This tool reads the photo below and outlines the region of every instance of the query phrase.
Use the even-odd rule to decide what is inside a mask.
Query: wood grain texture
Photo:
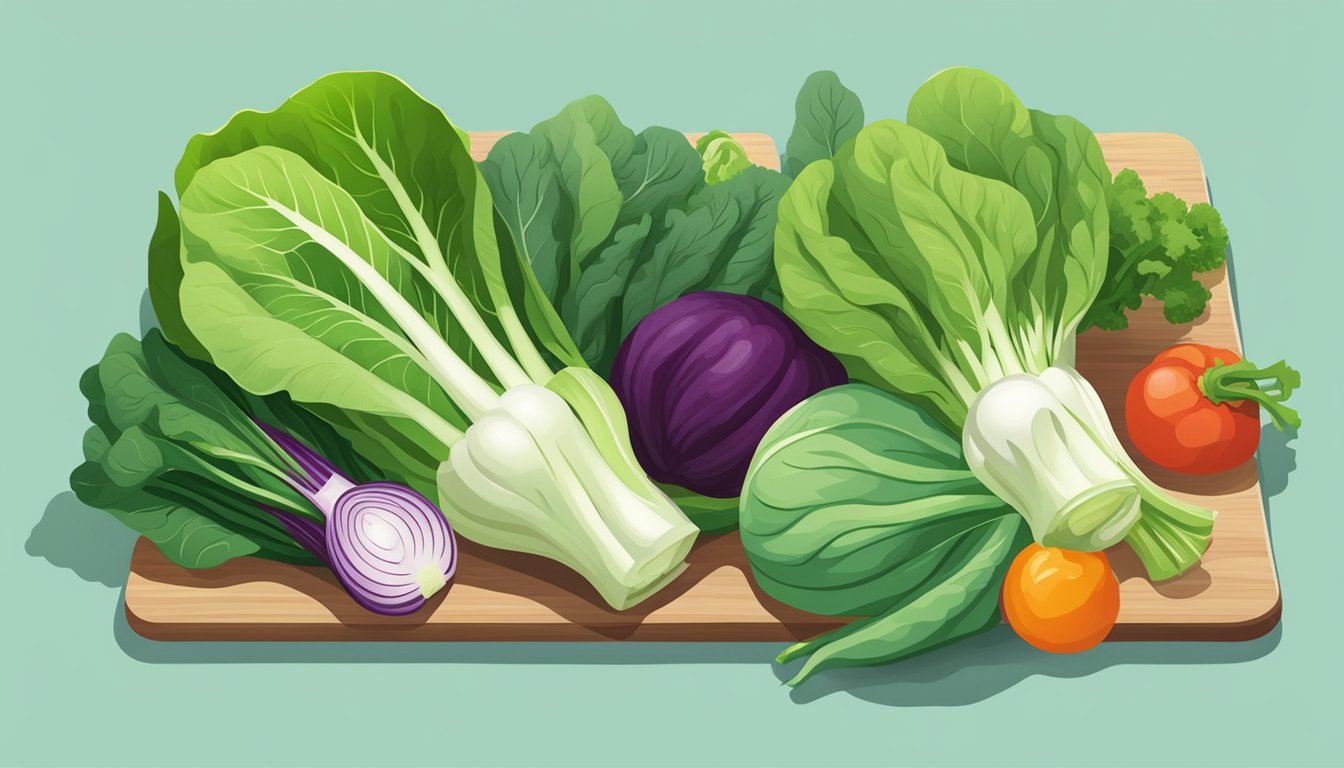
[[[492,550],[464,541],[455,581],[416,615],[396,618],[377,617],[355,605],[325,569],[295,567],[246,557],[202,572],[171,565],[145,538],[136,543],[124,601],[130,626],[148,638],[168,640],[706,640],[771,641],[804,639],[845,622],[784,607],[756,589],[735,533],[702,540],[690,554],[688,570],[661,592],[635,608],[619,613],[604,606],[590,586],[569,570],[541,558]],[[1138,462],[1158,484],[1219,511],[1211,546],[1198,569],[1156,586],[1145,579],[1134,555],[1123,545],[1110,551],[1122,589],[1122,609],[1112,640],[1243,640],[1264,634],[1278,622],[1280,599],[1254,461],[1217,477],[1192,479]],[[1224,270],[1206,276],[1213,296],[1206,314],[1189,326],[1170,326],[1155,305],[1134,313],[1130,328],[1120,332],[1091,331],[1080,338],[1078,367],[1100,393],[1127,448],[1121,405],[1129,379],[1160,350],[1183,339],[1240,350],[1240,340]],[[1175,134],[1107,134],[1099,137],[1109,165],[1137,169],[1151,192],[1170,191],[1191,202],[1208,200],[1207,187],[1197,151]],[[756,164],[779,167],[774,143],[765,134],[734,134]],[[473,132],[473,155],[480,159],[504,133]]]

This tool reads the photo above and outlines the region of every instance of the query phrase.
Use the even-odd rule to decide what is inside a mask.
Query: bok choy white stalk
[[[616,609],[629,607],[655,591],[681,570],[697,530],[637,466],[617,399],[604,382],[586,366],[536,281],[527,260],[497,221],[491,195],[469,153],[468,139],[438,110],[397,79],[378,73],[342,73],[324,77],[269,113],[241,112],[219,131],[192,139],[176,174],[181,204],[180,239],[170,203],[161,205],[161,244],[151,254],[151,296],[166,333],[189,351],[212,361],[247,390],[262,393],[283,391],[334,426],[379,469],[437,499],[459,534],[489,546],[544,555],[577,570]]]
[[[775,254],[787,310],[812,337],[841,357],[852,377],[918,400],[962,434],[965,456],[976,478],[1023,514],[1039,543],[1096,551],[1128,539],[1153,579],[1171,578],[1194,565],[1208,545],[1214,513],[1177,501],[1145,477],[1124,453],[1096,393],[1072,368],[1076,329],[1097,295],[1107,271],[1109,172],[1094,135],[1076,119],[1027,109],[1002,82],[978,70],[954,69],[939,73],[916,92],[909,107],[908,124],[890,120],[870,124],[828,160],[812,163],[799,175],[781,203]]]

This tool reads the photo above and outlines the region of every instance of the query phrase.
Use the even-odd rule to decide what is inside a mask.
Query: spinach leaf
[[[787,142],[782,164],[785,173],[790,177],[797,177],[807,165],[816,160],[832,158],[842,145],[854,137],[864,125],[864,111],[859,97],[841,83],[837,75],[829,70],[812,73],[805,81],[796,99],[794,128]]]
[[[254,418],[280,428],[322,453],[354,481],[369,481],[376,475],[343,439],[280,394],[263,398],[244,392],[210,365],[190,359],[153,328],[142,341],[121,333],[112,339],[102,360],[83,374],[79,387],[88,400],[92,425],[84,436],[84,461],[71,475],[71,487],[84,503],[103,509],[156,544],[171,561],[189,568],[208,568],[238,556],[255,555],[288,562],[311,564],[317,562],[264,506],[318,519],[310,503],[284,479],[299,468],[259,429]]]
[[[773,266],[773,236],[777,203],[789,183],[782,174],[759,167],[742,167],[741,158],[720,132],[702,138],[703,159],[680,132],[654,126],[637,133],[621,124],[610,104],[597,96],[573,102],[528,133],[510,134],[497,143],[480,167],[494,199],[502,249],[510,240],[536,275],[538,285],[553,304],[586,364],[605,376],[622,340],[639,320],[665,302],[696,290],[725,290],[779,301]]]

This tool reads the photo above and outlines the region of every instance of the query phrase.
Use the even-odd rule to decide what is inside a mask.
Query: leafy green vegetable
[[[804,83],[796,99],[794,128],[787,142],[782,164],[785,174],[796,178],[808,164],[814,161],[833,157],[841,146],[853,138],[864,125],[864,112],[859,97],[841,83],[837,75],[830,71],[818,71],[809,76]]]
[[[285,480],[285,473],[299,471],[286,454],[259,428],[254,419],[277,425],[326,457],[353,479],[371,479],[377,475],[339,436],[280,394],[261,398],[245,392],[208,365],[190,360],[153,329],[141,341],[122,333],[113,338],[103,359],[84,373],[79,385],[89,404],[90,428],[84,440],[85,462],[71,474],[71,487],[83,502],[106,510],[124,524],[149,538],[171,561],[189,568],[208,568],[235,557],[253,555],[302,564],[317,563],[314,556],[294,541],[282,523],[262,505],[309,517],[317,515],[310,503]]]
[[[1125,169],[1115,176],[1109,200],[1110,250],[1107,273],[1101,292],[1081,323],[1080,329],[1095,326],[1108,330],[1127,328],[1126,310],[1139,309],[1144,295],[1162,302],[1165,319],[1174,324],[1191,322],[1202,314],[1211,295],[1195,275],[1223,265],[1229,236],[1218,212],[1206,202],[1189,206],[1171,193],[1160,193],[1149,197],[1141,179],[1133,170]]]
[[[720,131],[701,140],[704,161],[681,133],[655,126],[636,133],[620,122],[610,104],[596,96],[573,102],[528,133],[511,134],[498,141],[480,167],[498,209],[499,241],[516,243],[521,259],[532,267],[540,287],[553,304],[587,365],[606,376],[620,343],[638,321],[664,303],[696,290],[721,290],[779,301],[772,260],[776,206],[789,182],[782,174],[759,167],[741,167],[746,154]]]
[[[789,684],[796,685],[821,668],[891,662],[997,625],[997,594],[1008,564],[1029,539],[1021,517],[986,489],[969,469],[956,436],[913,404],[863,384],[837,386],[813,396],[786,414],[769,430],[753,461],[742,497],[740,534],[755,576],[763,591],[791,606],[819,614],[872,617],[786,650],[779,661],[813,656]]]
[[[911,99],[908,124],[888,120],[870,124],[830,160],[815,161],[803,171],[780,203],[775,255],[786,309],[811,337],[841,357],[852,377],[926,404],[945,424],[963,431],[967,461],[980,482],[1023,514],[1042,543],[1085,549],[1104,548],[1139,530],[1130,542],[1153,575],[1171,575],[1171,552],[1180,553],[1175,572],[1191,567],[1207,545],[1213,514],[1175,500],[1142,475],[1120,447],[1095,391],[1071,369],[1076,330],[1098,293],[1107,271],[1109,174],[1094,135],[1074,119],[1027,109],[1002,82],[978,70],[954,69],[941,72],[921,87]]]
[[[713,185],[727,180],[752,165],[744,148],[727,133],[720,130],[714,130],[700,137],[695,144],[696,151],[701,155],[706,183]]]
[[[1144,295],[1162,301],[1164,315],[1170,323],[1188,323],[1202,314],[1210,294],[1194,275],[1215,269],[1224,262],[1228,236],[1217,211],[1206,203],[1187,204],[1169,192],[1149,196],[1135,171],[1124,169],[1107,189],[1110,246],[1106,274],[1098,295],[1076,329],[1080,332],[1094,326],[1109,330],[1127,327],[1126,310],[1139,309]],[[994,147],[994,142],[1021,136],[1013,121],[1070,120],[1028,110],[1023,114],[998,86],[974,95],[957,84],[967,70],[958,70],[932,82],[911,102],[909,123],[943,142],[952,166],[1017,185],[1027,195],[1040,185],[1029,174],[1042,172],[1049,159],[1023,145]],[[784,160],[785,173],[795,178],[809,162],[834,157],[840,146],[857,134],[863,123],[863,108],[857,95],[843,86],[833,72],[816,72],[806,80],[797,98],[795,124]],[[1052,219],[1047,215],[1038,220],[1043,228],[1050,228]],[[1032,132],[1042,136],[1050,129],[1037,125]],[[989,138],[985,145],[978,144],[980,134]],[[1038,234],[1044,239],[1052,234],[1044,230]]]
[[[1001,81],[975,69],[957,68],[943,71],[915,91],[908,108],[909,125],[938,141],[950,167],[1009,185],[1012,189],[1000,189],[1005,201],[990,200],[996,207],[978,212],[989,217],[1010,209],[1016,217],[1015,250],[1005,262],[1005,271],[987,253],[984,273],[1003,293],[990,299],[1003,315],[1003,323],[1025,361],[1022,371],[1043,368],[1060,359],[1069,360],[1078,323],[1096,295],[1104,277],[1107,258],[1108,218],[1105,202],[1110,184],[1110,173],[1094,135],[1074,118],[1027,109]],[[1036,229],[1033,243],[1022,230],[1024,212]],[[973,206],[975,201],[963,198],[952,205]],[[975,253],[962,250],[962,259],[975,259]],[[974,280],[976,270],[973,264],[965,276]],[[1030,210],[1023,210],[1020,201],[1025,200]]]
[[[458,533],[483,544],[548,556],[577,570],[618,610],[649,596],[678,572],[697,531],[634,463],[625,426],[608,417],[621,408],[611,390],[587,368],[541,286],[571,280],[571,273],[532,268],[540,243],[523,227],[515,241],[469,151],[467,137],[437,109],[393,77],[366,72],[332,74],[303,89],[271,113],[241,112],[219,131],[193,137],[175,175],[181,203],[182,275],[176,296],[154,304],[181,312],[182,326],[218,366],[250,392],[285,392],[346,435],[357,449],[390,475],[437,499]],[[699,158],[682,136],[651,129],[637,141],[588,101],[555,121],[556,145],[567,148],[549,174],[527,175],[518,195],[500,206],[530,221],[522,206],[564,202],[545,195],[550,184],[569,190],[584,206],[556,249],[582,255],[601,245],[611,227],[657,219],[682,187],[700,183]],[[552,145],[533,141],[529,158],[498,173],[520,179]]]

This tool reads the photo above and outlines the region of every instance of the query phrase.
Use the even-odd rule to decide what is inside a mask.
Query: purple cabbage
[[[782,311],[759,298],[708,291],[689,294],[663,305],[641,320],[624,340],[612,364],[611,383],[627,414],[634,451],[646,472],[659,483],[674,484],[708,497],[729,498],[739,495],[754,451],[770,426],[795,404],[824,389],[848,382],[848,376],[839,360],[815,343]]]

